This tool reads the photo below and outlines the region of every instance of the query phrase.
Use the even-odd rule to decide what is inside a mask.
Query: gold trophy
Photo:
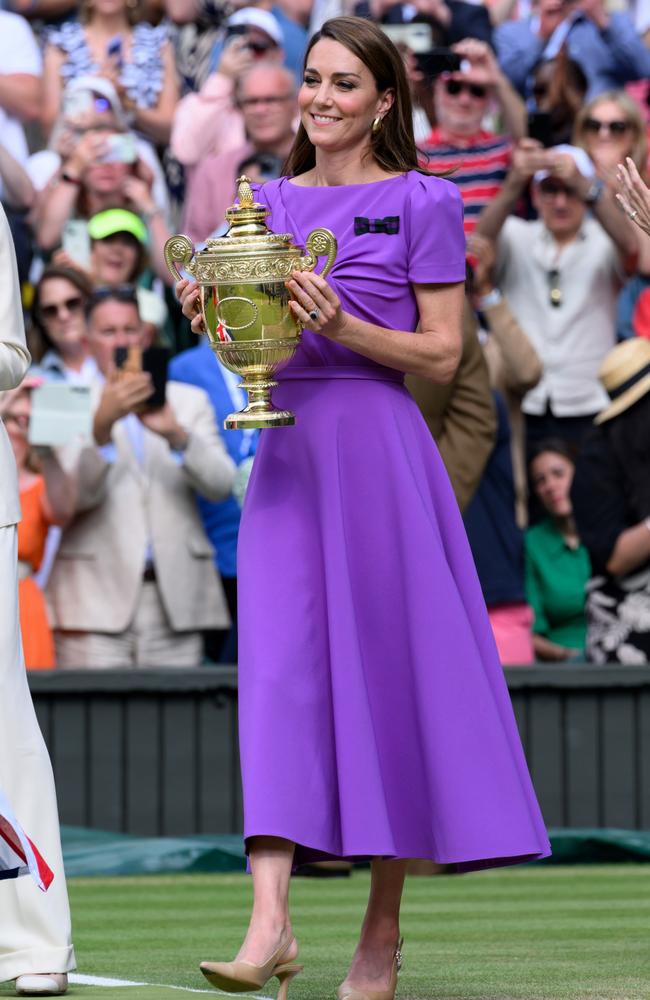
[[[181,279],[179,264],[200,286],[200,312],[213,350],[227,368],[244,377],[240,385],[248,394],[248,405],[241,411],[228,416],[223,425],[228,429],[267,428],[295,424],[295,415],[289,411],[276,409],[272,402],[273,376],[289,362],[298,347],[302,327],[289,308],[289,294],[285,284],[294,270],[314,270],[319,256],[327,258],[321,274],[327,274],[336,258],[337,242],[333,233],[323,228],[313,229],[306,241],[307,254],[293,244],[293,235],[273,233],[264,222],[270,212],[264,205],[255,203],[248,177],[237,178],[239,204],[231,206],[225,213],[230,227],[225,237],[208,240],[205,250],[197,253],[188,237],[181,235],[171,237],[164,246],[165,260],[174,278]]]

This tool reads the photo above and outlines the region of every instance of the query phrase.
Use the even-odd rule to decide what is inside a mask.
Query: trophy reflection
[[[336,258],[337,242],[333,233],[323,228],[313,229],[306,241],[306,255],[294,244],[292,234],[273,233],[265,223],[270,209],[255,202],[248,177],[237,178],[238,203],[225,211],[230,227],[225,237],[209,240],[204,251],[196,252],[188,236],[171,236],[164,249],[167,266],[175,279],[182,279],[179,265],[198,283],[200,290],[200,310],[211,346],[225,367],[243,377],[240,387],[248,393],[248,404],[242,411],[228,415],[223,425],[228,429],[267,428],[295,424],[293,412],[275,408],[271,396],[275,376],[292,358],[299,344],[302,326],[289,308],[289,294],[284,284],[294,270],[314,270],[319,257],[327,257],[321,274],[327,274]]]

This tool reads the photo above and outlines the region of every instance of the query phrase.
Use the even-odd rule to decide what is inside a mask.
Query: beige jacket
[[[423,378],[409,375],[406,379],[406,385],[418,405],[437,444],[451,482],[460,510],[464,511],[474,494],[494,445],[496,436],[496,417],[486,364],[477,336],[477,325],[473,311],[466,302],[463,320],[463,349],[459,366],[453,380],[447,385],[437,385]]]
[[[30,358],[26,345],[19,283],[12,237],[4,211],[0,204],[0,390],[9,390],[18,386],[29,366]],[[5,429],[0,419],[0,528],[20,521],[20,509],[15,460]]]
[[[134,617],[141,589],[147,545],[151,543],[158,587],[172,628],[180,632],[228,626],[229,618],[223,590],[214,565],[214,552],[204,530],[196,503],[197,493],[211,500],[224,500],[231,492],[235,468],[219,436],[210,402],[203,390],[170,381],[167,395],[177,420],[191,436],[180,463],[162,437],[142,427],[144,458],[142,467],[137,460],[124,421],[113,428],[114,456],[92,446],[62,452],[62,463],[78,477],[77,514],[63,532],[60,549],[47,588],[54,626],[59,629],[118,633],[124,631]],[[92,388],[98,402],[102,386]]]
[[[527,527],[528,495],[525,450],[525,421],[521,406],[524,395],[537,385],[543,374],[543,364],[531,342],[515,318],[505,297],[499,304],[486,308],[485,315],[490,331],[484,349],[492,386],[502,393],[508,410],[511,436],[511,451],[515,489],[516,520],[520,528]]]

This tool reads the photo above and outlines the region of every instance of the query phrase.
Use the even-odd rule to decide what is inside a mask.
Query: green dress
[[[585,645],[586,626],[585,611],[585,588],[591,573],[590,561],[587,549],[581,543],[575,550],[568,545],[550,517],[528,529],[525,535],[526,587],[526,596],[535,613],[534,632],[561,646],[583,651]]]

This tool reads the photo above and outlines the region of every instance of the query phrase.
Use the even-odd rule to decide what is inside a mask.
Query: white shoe
[[[17,977],[15,981],[15,991],[17,996],[58,996],[67,993],[68,979],[67,974],[50,973],[48,974],[27,974]]]

